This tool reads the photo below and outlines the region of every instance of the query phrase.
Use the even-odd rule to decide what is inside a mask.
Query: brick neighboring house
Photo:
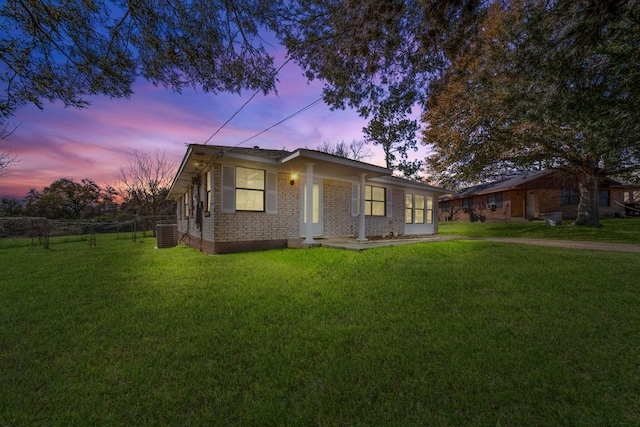
[[[471,221],[473,215],[481,216],[488,221],[520,221],[540,218],[547,214],[561,212],[564,219],[576,219],[579,198],[578,185],[577,180],[561,176],[551,171],[542,171],[526,175],[522,175],[494,182],[478,185],[457,193],[440,196],[438,213],[439,221]],[[599,213],[602,218],[625,215],[624,204],[640,200],[640,186],[627,185],[611,180],[606,180],[600,185]]]
[[[361,241],[373,236],[396,235],[421,235],[437,233],[437,197],[447,191],[443,189],[391,176],[393,171],[374,165],[348,159],[313,150],[301,149],[292,151],[190,144],[169,192],[169,198],[177,201],[178,231],[180,240],[207,253],[220,253],[312,245],[316,238],[333,237],[356,237]]]

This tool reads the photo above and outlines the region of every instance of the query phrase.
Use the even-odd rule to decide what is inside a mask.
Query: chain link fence
[[[130,238],[134,240],[141,235],[145,237],[154,236],[157,224],[174,224],[178,221],[175,215],[163,215],[161,216],[143,216],[123,221],[67,220],[54,220],[37,217],[24,217],[0,218],[0,240],[2,240],[2,246],[11,246],[42,245],[47,248],[52,244],[59,242],[84,240],[88,240],[90,245],[96,245],[95,234],[117,234],[117,238]]]

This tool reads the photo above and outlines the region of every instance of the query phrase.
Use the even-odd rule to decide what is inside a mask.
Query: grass
[[[569,221],[564,221],[561,226],[547,226],[542,222],[521,222],[507,223],[487,222],[483,223],[477,222],[453,222],[439,223],[439,233],[444,234],[468,236],[507,237],[533,238],[563,240],[590,241],[640,244],[640,218],[631,218],[627,219],[601,219],[602,228],[572,226]]]
[[[156,250],[154,239],[125,240],[99,234],[96,248],[79,241],[56,245],[47,251],[39,246],[0,248],[0,425],[403,425],[636,425],[640,416],[640,287],[640,256],[636,254],[542,248],[482,241],[453,241],[374,249],[359,253],[321,248],[208,256],[186,247]]]

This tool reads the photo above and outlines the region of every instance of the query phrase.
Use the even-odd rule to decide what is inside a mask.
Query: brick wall
[[[222,213],[221,208],[221,175],[222,169],[220,164],[214,164],[211,169],[212,185],[211,211],[204,211],[201,229],[196,226],[195,211],[191,211],[187,219],[182,213],[184,203],[181,199],[178,204],[178,230],[183,241],[195,247],[213,247],[213,243],[226,247],[230,244],[236,242],[240,245],[256,242],[264,242],[300,238],[300,211],[301,181],[290,184],[289,173],[278,173],[278,201],[277,214],[268,214],[264,212],[248,212]],[[323,182],[323,229],[325,237],[336,237],[357,236],[359,228],[358,217],[352,216],[352,183],[325,178]],[[365,218],[366,236],[376,236],[393,234],[400,235],[404,234],[404,191],[400,189],[392,189],[392,216],[379,217],[369,216]],[[200,181],[193,186],[193,199],[204,201],[206,188],[206,173],[200,177]]]
[[[300,189],[298,180],[294,185],[290,185],[289,175],[285,173],[278,173],[278,201],[277,214],[268,214],[264,212],[245,212],[225,213],[221,212],[221,165],[214,164],[214,208],[213,212],[216,242],[231,242],[277,240],[295,238],[299,236],[299,199]]]
[[[352,200],[352,183],[333,180],[323,180],[324,224],[324,233],[326,237],[332,237],[353,236],[358,234],[358,228],[357,217],[353,217],[351,212]]]
[[[381,217],[369,216],[365,217],[365,227],[367,236],[375,236],[388,235],[392,233],[399,235],[404,234],[404,190],[392,189],[392,217]]]
[[[506,221],[522,219],[525,211],[524,202],[527,191],[535,191],[535,218],[539,218],[541,214],[553,212],[563,212],[563,219],[574,219],[577,215],[578,205],[561,205],[561,189],[540,188],[533,190],[516,190],[503,192],[503,207],[492,210],[486,208],[487,200],[487,195],[475,196],[473,202],[473,213],[484,215],[487,221]],[[613,217],[621,214],[625,209],[618,204],[623,202],[623,192],[610,189],[610,206],[600,206],[599,211],[600,218]],[[456,199],[449,202],[450,207],[449,212],[442,212],[438,209],[439,220],[444,222],[449,215],[453,221],[470,221],[470,216],[468,212],[462,210],[462,199]]]

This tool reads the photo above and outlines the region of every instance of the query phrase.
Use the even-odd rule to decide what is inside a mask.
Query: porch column
[[[306,169],[306,235],[305,240],[302,242],[306,244],[312,244],[316,242],[313,238],[313,188],[314,182],[313,169],[314,163],[305,163]]]
[[[369,240],[365,236],[365,178],[366,174],[362,173],[360,176],[360,189],[359,193],[360,197],[359,204],[359,234],[356,240],[363,242]]]

